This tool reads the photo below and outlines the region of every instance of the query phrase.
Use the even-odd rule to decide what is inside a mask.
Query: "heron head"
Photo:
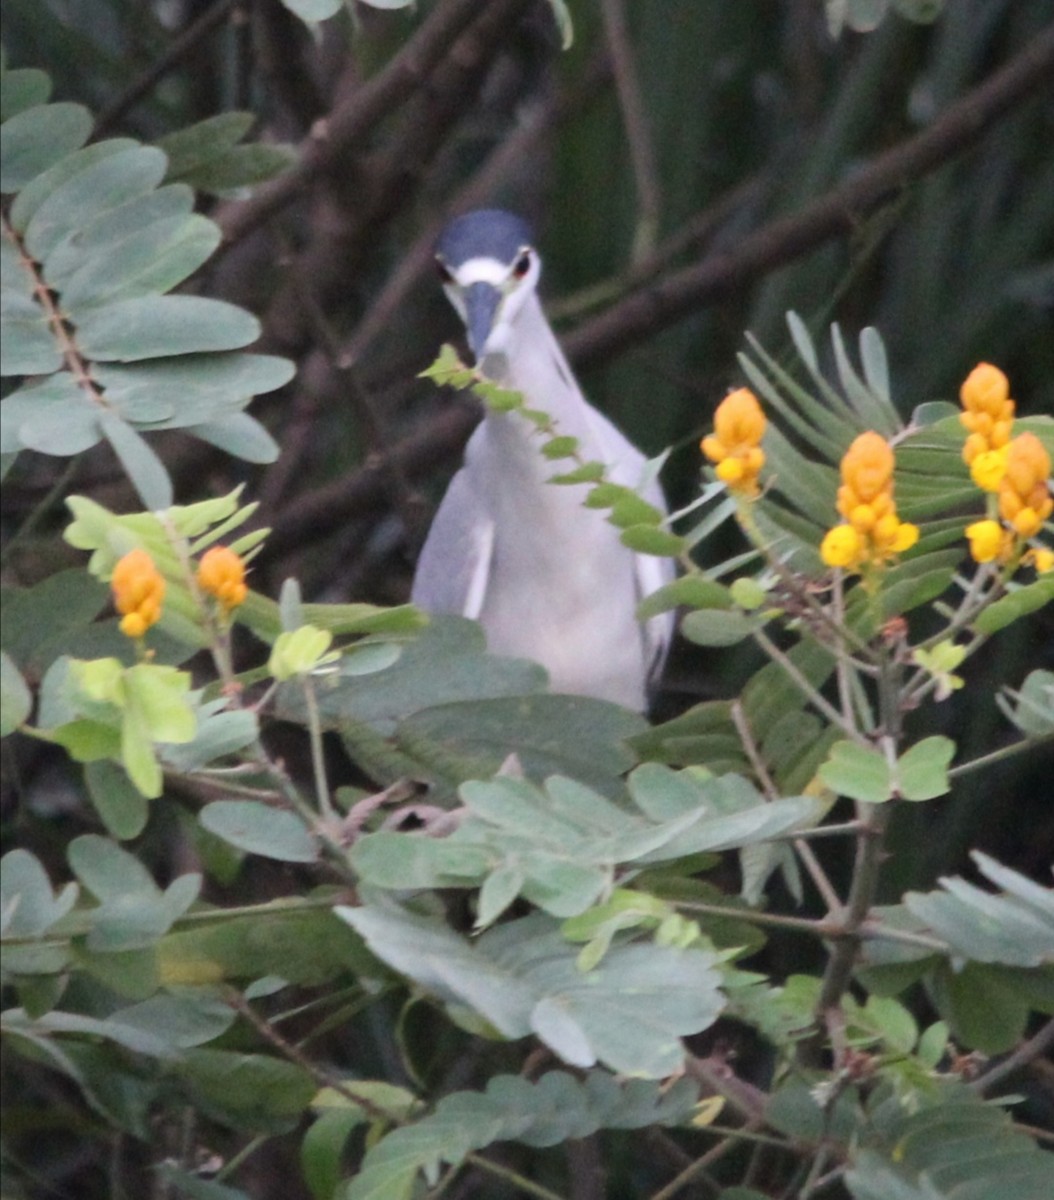
[[[534,292],[540,272],[540,262],[532,244],[531,230],[521,218],[502,210],[477,210],[458,217],[445,228],[437,244],[436,258],[445,292],[465,324],[470,348],[478,365],[491,355],[508,355],[515,319],[528,297]]]

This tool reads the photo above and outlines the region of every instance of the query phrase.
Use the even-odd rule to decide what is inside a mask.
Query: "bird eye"
[[[518,279],[524,278],[529,272],[531,265],[531,256],[529,250],[524,250],[520,255],[513,267],[513,275]]]
[[[443,260],[437,257],[435,261],[437,269],[440,279],[443,284],[450,284],[454,282],[454,277],[452,272],[443,261]]]

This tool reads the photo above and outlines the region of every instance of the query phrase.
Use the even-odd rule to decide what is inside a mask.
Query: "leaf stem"
[[[770,775],[757,746],[747,717],[740,700],[736,700],[731,706],[731,715],[745,752],[767,796],[771,799],[779,797],[779,791]],[[794,837],[792,844],[805,866],[822,898],[827,905],[829,913],[837,913],[841,907],[841,901],[824,869],[809,844],[803,839]]]
[[[811,704],[833,724],[844,732],[855,743],[870,747],[871,743],[814,687],[784,652],[779,649],[761,629],[754,629],[753,634],[754,639],[770,658],[778,664]]]
[[[1024,1042],[1013,1052],[971,1082],[970,1087],[982,1095],[1020,1068],[1045,1055],[1054,1047],[1054,1018],[1051,1018],[1029,1039]]]
[[[958,778],[1033,749],[1054,742],[1054,731],[1048,731],[1034,738],[1027,738],[968,761],[950,769],[948,773],[949,778]]]
[[[312,765],[317,799],[323,819],[328,823],[333,823],[336,819],[336,814],[332,804],[325,765],[321,724],[319,710],[313,682],[310,676],[304,676],[302,682],[303,691],[307,713]]]

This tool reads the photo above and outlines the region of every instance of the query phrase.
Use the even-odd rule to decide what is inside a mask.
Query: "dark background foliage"
[[[1054,32],[1051,0],[955,0],[930,27],[892,15],[873,33],[829,36],[821,0],[642,0],[570,3],[576,42],[563,53],[549,7],[540,0],[435,0],[390,13],[357,5],[311,32],[276,0],[5,0],[4,41],[9,64],[48,70],[58,98],[87,103],[103,131],[153,140],[230,108],[255,112],[254,140],[292,144],[299,157],[292,173],[247,195],[203,195],[226,240],[190,289],[247,306],[264,322],[260,349],[296,360],[296,380],[253,406],[283,449],[273,466],[252,468],[174,432],[157,439],[184,501],[246,481],[272,534],[254,569],[253,586],[274,596],[285,576],[299,576],[307,598],[402,602],[430,515],[476,417],[465,398],[442,394],[414,377],[458,331],[431,272],[431,241],[449,214],[480,203],[511,206],[533,219],[545,260],[544,292],[588,395],[650,454],[675,445],[666,478],[672,500],[687,501],[698,477],[697,440],[726,389],[742,382],[736,360],[745,328],[789,362],[784,311],[795,308],[817,333],[834,319],[850,332],[873,323],[885,338],[902,415],[928,399],[955,398],[960,380],[982,358],[1007,371],[1022,414],[1054,412],[1054,95],[1049,76],[986,105],[991,81],[1023,72],[1025,57]],[[942,871],[963,869],[965,848],[980,844],[1020,870],[1039,874],[1054,844],[1049,765],[1032,756],[978,776],[954,807],[914,807],[892,834],[891,892],[926,886]],[[995,677],[1016,680],[1052,656],[1054,616],[996,638],[942,718],[966,752],[997,745],[1003,729],[989,698]],[[729,694],[758,664],[739,653],[707,657],[680,647],[672,659],[666,708],[673,713],[695,698]],[[25,454],[5,485],[4,534],[11,535],[49,492],[65,464]],[[19,584],[50,574],[66,551],[54,536],[65,515],[57,506],[20,540],[7,568]],[[84,455],[65,484],[122,511],[139,506],[107,449]],[[6,769],[5,798],[15,804],[20,781],[52,768],[29,757]],[[887,157],[929,135],[930,151],[873,176]],[[62,804],[60,789],[44,790],[43,810]]]

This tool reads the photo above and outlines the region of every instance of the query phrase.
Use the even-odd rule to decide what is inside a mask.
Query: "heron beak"
[[[499,306],[503,298],[501,290],[485,282],[477,282],[469,285],[464,292],[465,314],[469,345],[478,365],[482,360],[486,344],[491,332]]]

